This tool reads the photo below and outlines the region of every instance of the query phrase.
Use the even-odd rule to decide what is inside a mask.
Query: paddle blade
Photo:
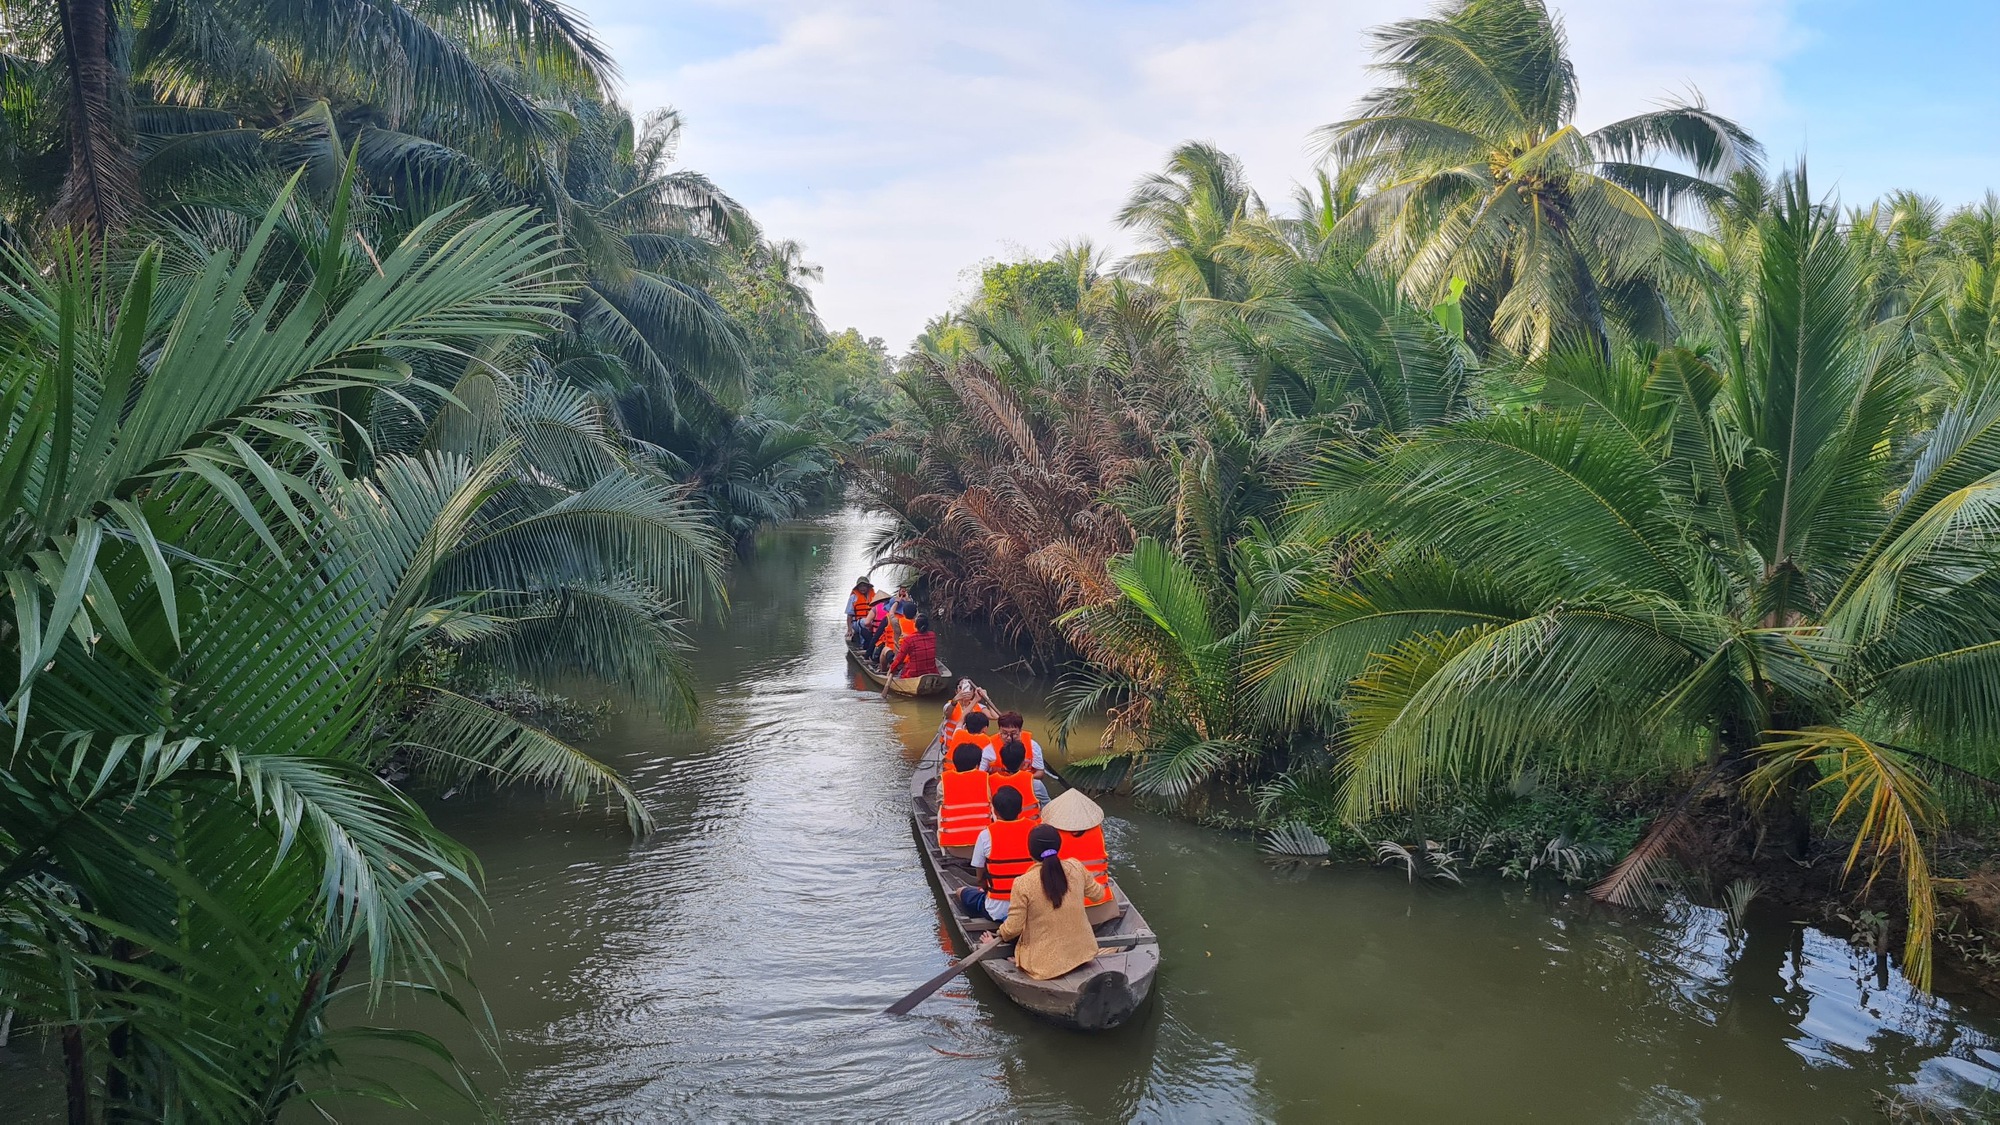
[[[1004,948],[1011,951],[1012,943],[996,941],[982,945],[971,954],[955,963],[949,968],[923,984],[900,1000],[885,1009],[885,1014],[898,1016],[905,1015],[947,983],[977,962]]]

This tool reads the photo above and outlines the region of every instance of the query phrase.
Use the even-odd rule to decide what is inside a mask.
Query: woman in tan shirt
[[[1078,859],[1059,860],[1060,835],[1053,827],[1038,824],[1027,836],[1030,855],[1038,860],[1038,867],[1013,881],[1009,913],[997,932],[998,940],[1015,940],[1014,962],[1022,972],[1035,980],[1058,978],[1095,958],[1098,943],[1085,914],[1085,906],[1103,902],[1110,896]],[[990,931],[984,940],[996,940],[996,935]]]

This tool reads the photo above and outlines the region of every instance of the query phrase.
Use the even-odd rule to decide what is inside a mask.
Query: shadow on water
[[[1448,889],[1365,868],[1273,869],[1245,841],[1108,801],[1107,833],[1117,874],[1162,936],[1164,960],[1154,999],[1130,1026],[1093,1037],[1035,1023],[980,978],[956,983],[901,1020],[879,1009],[952,958],[940,904],[909,835],[907,773],[937,720],[936,701],[885,700],[846,662],[836,613],[863,560],[867,523],[851,510],[774,530],[735,576],[729,622],[694,629],[706,713],[696,730],[669,733],[640,713],[623,713],[591,748],[628,773],[658,812],[662,830],[634,845],[601,810],[580,814],[534,793],[477,794],[434,804],[437,820],[481,855],[492,912],[470,962],[499,1032],[505,1070],[482,1058],[462,1024],[406,1008],[388,1018],[434,1030],[459,1048],[509,1120],[748,1118],[1312,1119],[1753,1121],[1870,1119],[1874,1092],[1914,1086],[1964,1095],[2000,1081],[1993,1005],[1920,1000],[1841,941],[1781,918],[1754,917],[1746,935],[1731,937],[1719,912],[1683,904],[1657,916],[1606,916],[1572,893],[1489,881]],[[1016,669],[995,677],[969,637],[947,637],[944,654],[1045,727],[1040,682]],[[439,1102],[422,1120],[468,1117]],[[385,1119],[359,1106],[352,1120]]]

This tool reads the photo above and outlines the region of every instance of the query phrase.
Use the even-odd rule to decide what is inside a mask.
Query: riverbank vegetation
[[[1099,763],[1139,791],[1187,805],[1228,786],[1257,788],[1274,818],[1306,817],[1330,837],[1432,805],[1477,807],[1527,777],[1566,792],[1636,796],[1644,835],[1606,834],[1623,857],[1594,891],[1618,904],[1647,902],[1680,866],[1772,871],[1809,863],[1907,917],[1903,970],[1927,986],[1939,910],[1956,910],[1962,884],[1942,887],[1934,859],[1992,822],[2000,587],[1995,585],[2000,405],[1993,295],[2000,201],[1949,209],[1909,191],[1854,209],[1816,192],[1804,165],[1771,169],[1754,138],[1698,98],[1585,132],[1573,121],[1578,89],[1558,19],[1536,0],[1463,0],[1376,32],[1381,87],[1317,134],[1325,169],[1285,207],[1267,206],[1222,148],[1189,142],[1137,186],[1119,218],[1142,249],[1116,265],[1089,245],[987,269],[979,293],[927,332],[902,374],[916,411],[869,444],[864,483],[899,522],[884,550],[918,570],[941,612],[992,620],[1068,675],[1063,705],[1110,716]]]
[[[118,5],[8,0],[0,11],[0,554],[8,667],[0,789],[0,1003],[14,1035],[43,1035],[60,1057],[70,1119],[270,1120],[297,1101],[404,1097],[364,1064],[371,1051],[428,1057],[449,1086],[462,1078],[441,1044],[417,1033],[331,1025],[326,1013],[344,997],[453,996],[458,935],[477,918],[478,867],[404,792],[406,779],[518,781],[609,804],[635,833],[651,824],[643,803],[612,770],[523,718],[547,684],[596,680],[678,721],[694,712],[680,626],[720,611],[731,548],[835,486],[842,444],[876,423],[887,368],[879,344],[824,331],[804,284],[816,276],[796,245],[769,239],[725,191],[672,161],[682,122],[669,111],[637,121],[611,99],[609,55],[560,5]]]

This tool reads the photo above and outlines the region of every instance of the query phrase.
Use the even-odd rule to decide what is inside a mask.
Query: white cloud
[[[1088,5],[1039,0],[971,5],[929,0],[812,3],[789,0],[583,0],[621,62],[634,109],[677,104],[690,119],[684,158],[738,195],[774,235],[798,239],[827,271],[818,302],[830,326],[853,325],[900,347],[959,293],[966,269],[979,261],[1080,236],[1123,247],[1112,217],[1130,186],[1181,140],[1203,137],[1243,157],[1255,184],[1275,204],[1310,173],[1309,133],[1342,114],[1368,86],[1366,27],[1426,9],[1426,0],[1363,3],[1304,0],[1099,0]],[[1572,37],[1588,125],[1647,108],[1663,96],[1697,86],[1717,109],[1753,124],[1783,114],[1775,65],[1792,46],[1785,0],[1574,0],[1561,6]]]

